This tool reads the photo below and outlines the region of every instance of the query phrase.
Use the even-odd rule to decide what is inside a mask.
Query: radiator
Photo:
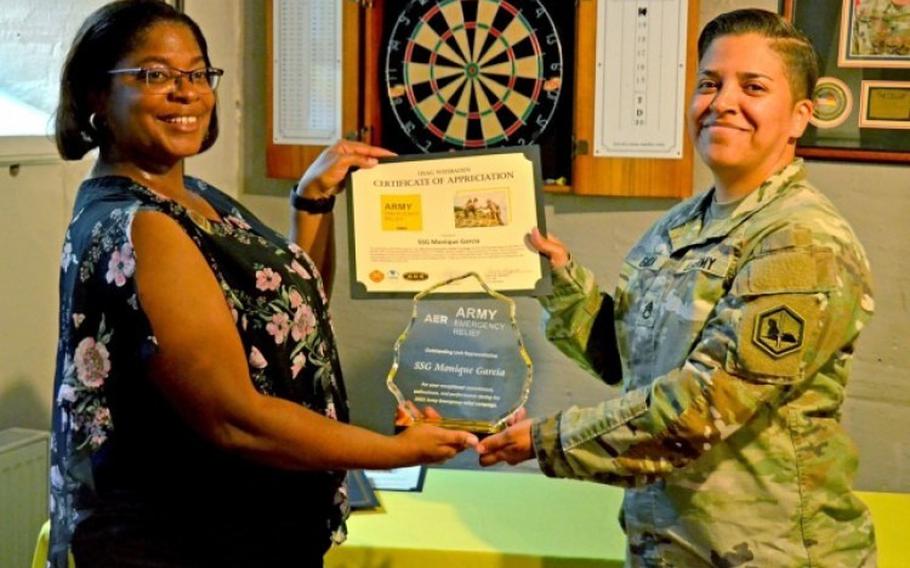
[[[48,519],[48,444],[49,436],[47,432],[17,428],[0,430],[0,568],[26,568],[30,566],[37,538],[42,525]]]

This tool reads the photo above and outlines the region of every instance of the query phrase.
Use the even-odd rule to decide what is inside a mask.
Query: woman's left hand
[[[377,165],[379,157],[391,157],[397,154],[383,148],[349,140],[340,140],[321,153],[317,159],[312,163],[303,175],[297,185],[297,194],[310,199],[319,199],[326,198],[339,192],[338,187],[352,167],[369,168]]]

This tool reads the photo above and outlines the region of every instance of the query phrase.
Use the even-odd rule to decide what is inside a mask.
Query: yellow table
[[[519,568],[611,568],[624,566],[625,540],[617,521],[623,491],[609,486],[549,478],[536,474],[431,469],[427,473],[422,493],[378,492],[383,512],[356,512],[348,522],[350,536],[345,544],[330,551],[326,558],[326,568],[424,568],[428,567]]]
[[[621,502],[622,489],[593,483],[545,478],[540,475],[518,473],[463,471],[430,469],[422,493],[378,492],[385,512],[356,512],[348,522],[350,537],[345,544],[330,551],[326,558],[326,568],[422,568],[426,567],[529,568],[578,568],[623,566],[625,540],[616,519]],[[858,496],[870,507],[875,525],[880,568],[904,568],[910,565],[910,494],[858,492]]]
[[[616,521],[622,494],[620,489],[592,483],[551,479],[536,474],[431,469],[427,474],[422,493],[378,492],[384,510],[355,513],[349,521],[350,538],[343,546],[333,549],[326,557],[326,568],[446,568],[570,568],[619,567],[623,565],[625,541]],[[910,494],[882,493],[857,493],[870,508],[876,527],[880,568],[903,568],[910,565]],[[36,549],[32,568],[44,568],[49,524],[45,524]]]

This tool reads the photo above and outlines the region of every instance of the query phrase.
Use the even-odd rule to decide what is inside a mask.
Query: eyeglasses
[[[186,77],[192,86],[209,91],[215,91],[224,73],[223,69],[209,67],[186,71],[165,66],[147,68],[143,67],[108,70],[108,74],[131,74],[138,80],[144,81],[146,92],[157,94],[165,94],[176,88],[179,80]]]

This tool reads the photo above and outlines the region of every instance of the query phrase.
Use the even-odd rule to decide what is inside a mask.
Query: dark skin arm
[[[378,158],[394,156],[393,152],[377,147],[354,141],[340,140],[323,152],[306,171],[298,183],[296,191],[301,196],[312,199],[322,199],[339,193],[342,189],[341,184],[351,167],[368,168],[375,166]],[[316,214],[298,211],[292,211],[290,239],[306,251],[318,268],[322,276],[326,293],[330,294],[334,275],[334,218],[332,213]]]
[[[152,357],[150,378],[189,425],[217,446],[271,466],[290,469],[388,468],[441,461],[476,443],[476,438],[468,433],[443,429],[425,424],[416,425],[395,436],[386,436],[332,420],[292,402],[260,394],[252,385],[247,364],[247,357],[227,303],[215,277],[192,241],[172,219],[158,212],[139,212],[131,229],[137,259],[136,276],[140,302],[149,318],[159,346],[159,352]]]

